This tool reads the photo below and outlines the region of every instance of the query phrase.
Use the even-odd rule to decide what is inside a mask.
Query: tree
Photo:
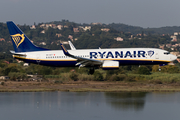
[[[171,73],[179,73],[179,68],[177,66],[173,65],[165,65],[167,66],[162,66],[161,69],[162,72]]]
[[[99,71],[95,71],[94,75],[93,73],[94,77],[94,80],[99,81],[103,81],[103,76]]]
[[[138,74],[150,75],[148,74],[150,74],[150,70],[145,66],[140,66],[138,69]]]
[[[78,81],[79,77],[78,79],[78,74],[74,72],[73,71],[70,75],[70,78],[75,81]]]
[[[23,80],[27,78],[27,74],[25,73],[15,72],[11,72],[7,75],[11,78],[9,79],[16,81],[14,80],[20,79],[18,80]]]
[[[6,75],[7,75],[11,72],[19,72],[21,68],[22,67],[18,67],[18,65],[14,63],[12,63],[10,64],[2,70],[3,74]]]
[[[152,68],[152,72],[158,72],[160,67],[161,69],[160,73],[161,72],[168,73],[179,73],[179,69],[178,66],[172,65],[168,65],[159,67],[159,65],[154,65]]]

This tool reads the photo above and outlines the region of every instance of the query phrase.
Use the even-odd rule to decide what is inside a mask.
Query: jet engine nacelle
[[[112,69],[110,70],[115,69],[119,69],[119,62],[117,61],[104,61],[102,65],[102,69],[105,70],[107,70]]]

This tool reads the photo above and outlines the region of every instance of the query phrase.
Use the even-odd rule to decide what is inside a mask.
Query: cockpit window
[[[171,54],[168,52],[164,52],[165,55]]]

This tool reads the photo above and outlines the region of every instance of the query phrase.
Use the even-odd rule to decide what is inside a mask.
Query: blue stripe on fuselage
[[[119,60],[120,66],[123,65],[148,65],[161,64],[165,64],[170,62],[162,61],[155,61],[149,60],[151,61],[143,60]]]
[[[61,61],[55,60],[57,61],[53,60],[55,61],[39,60],[25,59],[23,58],[18,57],[16,58],[22,60],[27,63],[32,63],[42,65],[50,66],[63,67],[74,67],[77,62],[76,60],[69,61],[63,60],[65,61],[59,60]],[[133,60],[134,59],[130,60],[117,60],[115,61],[119,61],[120,66],[123,65],[147,65],[162,64],[166,64],[170,62],[166,61],[161,61],[157,60],[159,61],[145,60],[137,60],[139,59]]]

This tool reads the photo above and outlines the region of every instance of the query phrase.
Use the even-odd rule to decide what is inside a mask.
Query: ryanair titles
[[[90,52],[90,58],[93,59],[94,57],[94,59],[98,58],[99,55],[101,58],[128,58],[126,57],[135,58],[146,57],[146,52],[144,51],[118,51],[110,52],[112,51],[106,52],[107,51],[103,52]],[[149,51],[147,52],[150,57],[154,54],[154,51]]]

